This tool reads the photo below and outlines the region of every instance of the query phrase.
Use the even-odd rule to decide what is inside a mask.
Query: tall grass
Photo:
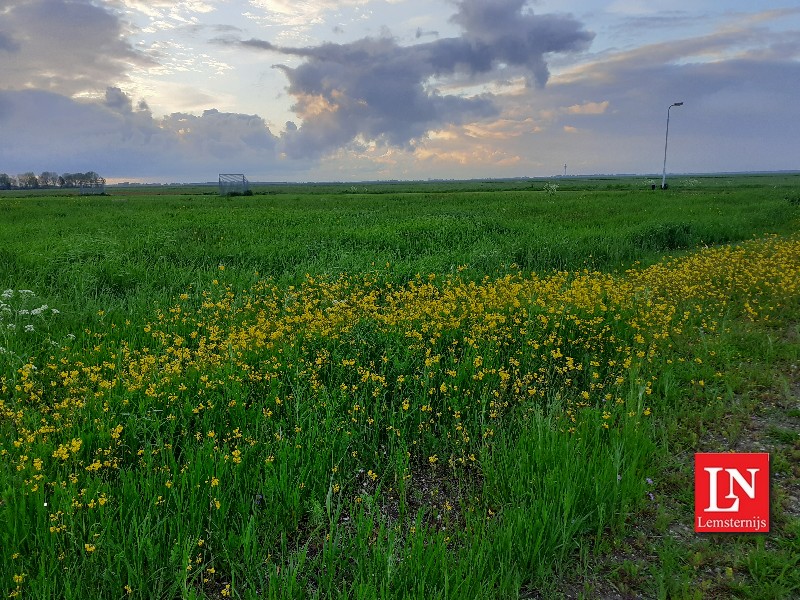
[[[664,254],[707,245],[743,240],[758,235],[791,231],[796,229],[798,209],[786,199],[793,185],[791,178],[777,180],[775,186],[750,187],[750,178],[736,185],[709,179],[702,185],[663,193],[629,187],[621,191],[602,189],[604,185],[632,185],[625,180],[589,181],[584,189],[567,189],[578,184],[565,179],[556,195],[545,194],[536,183],[521,182],[526,188],[501,192],[463,191],[455,184],[436,184],[411,186],[418,191],[406,192],[398,184],[375,189],[383,193],[346,193],[347,187],[276,188],[280,193],[228,200],[211,195],[142,195],[142,190],[117,190],[112,197],[59,197],[0,194],[0,279],[10,287],[27,288],[85,320],[99,310],[121,309],[136,314],[157,299],[165,303],[191,285],[208,285],[220,263],[245,287],[261,276],[296,284],[307,274],[359,273],[390,263],[398,284],[418,273],[448,273],[466,264],[464,275],[475,279],[504,272],[513,264],[524,271],[547,271],[551,269],[621,269],[637,260],[652,262]]]
[[[787,230],[797,219],[768,189],[757,201],[732,193],[722,220],[718,199],[662,194],[673,206],[652,208],[652,219],[631,214],[643,195],[582,191],[554,198],[524,190],[498,194],[259,197],[226,201],[208,198],[8,199],[2,275],[10,281],[3,299],[0,378],[0,587],[6,596],[75,598],[334,597],[507,598],[546,588],[580,551],[601,551],[630,527],[632,518],[646,503],[661,436],[677,406],[725,393],[726,380],[703,341],[724,334],[731,319],[767,323],[798,311],[800,256],[796,239],[762,238],[739,246],[685,251],[709,240],[748,238],[762,229]],[[523,266],[514,248],[537,248]],[[655,262],[665,249],[681,251],[679,258]],[[598,264],[618,271],[615,275],[587,270]],[[652,262],[621,272],[632,261]]]

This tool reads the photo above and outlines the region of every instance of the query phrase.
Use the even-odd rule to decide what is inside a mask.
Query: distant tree
[[[44,171],[38,176],[33,172],[27,172],[20,174],[15,178],[4,173],[0,173],[0,189],[10,189],[16,186],[20,188],[31,189],[42,187],[55,187],[74,188],[82,186],[100,186],[106,184],[106,179],[100,176],[97,172],[91,171],[84,173],[79,172],[73,173],[64,173],[60,176],[57,172]]]
[[[81,174],[69,173],[64,173],[59,180],[63,181],[62,187],[73,188],[79,185],[77,176]]]
[[[31,172],[27,172],[22,174],[18,175],[18,183],[20,188],[34,189],[39,187],[39,181],[35,173]]]
[[[58,185],[58,174],[54,172],[44,171],[39,176],[39,184],[44,187],[54,186]]]
[[[84,185],[90,185],[97,186],[105,184],[105,179],[103,178],[97,173],[93,171],[90,171],[84,174],[85,179],[84,181]]]

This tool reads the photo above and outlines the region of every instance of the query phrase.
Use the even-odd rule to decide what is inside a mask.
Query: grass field
[[[669,191],[653,190],[643,178],[261,186],[252,197],[221,199],[209,188],[112,188],[109,197],[78,197],[56,191],[0,193],[0,591],[8,598],[516,598],[520,597],[789,598],[800,595],[800,330],[800,175],[675,178]],[[698,450],[770,451],[773,471],[772,531],[761,536],[694,536],[691,455]]]

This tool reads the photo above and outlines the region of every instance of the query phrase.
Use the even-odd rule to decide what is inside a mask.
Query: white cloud
[[[251,15],[264,25],[274,25],[304,29],[322,23],[328,14],[347,7],[365,6],[369,4],[371,0],[314,0],[310,1],[302,0],[250,0],[250,5],[259,12]]]
[[[212,12],[216,10],[213,4],[200,0],[112,0],[112,3],[120,8],[138,12],[152,19],[163,19],[167,17],[185,21],[188,15],[197,14],[204,14]]]
[[[608,100],[600,102],[589,102],[582,104],[577,104],[570,106],[565,109],[565,114],[578,115],[603,115],[607,110],[610,104]]]

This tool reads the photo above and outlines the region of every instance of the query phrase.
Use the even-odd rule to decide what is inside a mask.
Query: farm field
[[[0,193],[0,594],[23,598],[546,598],[550,597],[791,598],[800,594],[800,175],[673,177],[669,191],[653,190],[643,178],[259,186],[252,197],[218,198],[211,187],[109,188],[110,196],[80,197],[57,191]],[[770,451],[772,471],[772,530],[757,536],[700,536],[693,534],[692,454],[699,451]]]

